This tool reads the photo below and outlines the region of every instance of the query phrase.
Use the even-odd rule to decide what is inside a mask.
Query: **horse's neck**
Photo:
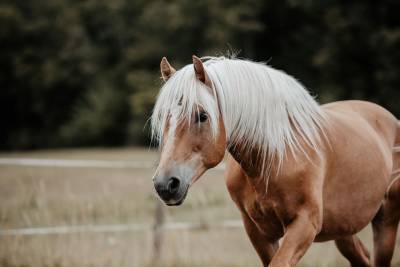
[[[304,166],[308,166],[321,161],[321,157],[322,155],[306,144],[304,140],[299,139],[302,148],[301,153],[297,153],[286,146],[286,152],[284,157],[281,162],[276,158],[265,158],[260,155],[260,151],[257,147],[249,149],[241,144],[232,145],[228,146],[228,151],[232,156],[241,166],[247,176],[255,178],[264,178],[260,180],[268,181],[271,177],[278,178],[281,176],[287,176],[296,175],[298,171],[304,169]],[[329,141],[326,145],[329,147]]]
[[[267,174],[265,169],[266,165],[269,160],[264,158],[260,155],[260,150],[257,148],[246,148],[241,144],[235,144],[237,145],[232,145],[227,148],[229,152],[235,160],[239,163],[246,174],[250,177],[259,177],[268,175],[268,173],[276,173],[278,169],[278,165],[276,160],[272,160],[271,166],[269,166]]]

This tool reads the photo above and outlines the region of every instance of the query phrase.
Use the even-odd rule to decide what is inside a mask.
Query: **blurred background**
[[[235,224],[240,218],[224,187],[222,168],[211,171],[193,188],[186,203],[179,208],[160,209],[152,191],[151,177],[158,153],[149,148],[149,129],[145,126],[161,85],[159,63],[164,55],[177,69],[191,62],[191,54],[220,56],[234,51],[240,57],[265,62],[296,77],[323,103],[345,99],[364,99],[379,103],[400,118],[400,2],[396,0],[369,1],[265,0],[223,1],[99,0],[0,0],[0,7],[0,222],[0,265],[8,267],[121,266],[259,266],[259,261],[240,225]],[[345,262],[331,244],[314,246],[302,262],[302,266],[345,266]],[[4,230],[90,225],[84,229],[37,233],[9,232]],[[165,230],[158,240],[157,209],[162,210],[162,223],[171,223],[169,230]],[[361,236],[371,248],[370,230],[366,229]],[[188,222],[189,227],[177,227],[173,222]],[[396,253],[394,263],[400,266],[400,258]],[[234,222],[228,227],[222,227],[222,222]],[[106,225],[105,229],[92,228],[100,225]],[[196,229],[190,229],[190,223],[196,224]]]

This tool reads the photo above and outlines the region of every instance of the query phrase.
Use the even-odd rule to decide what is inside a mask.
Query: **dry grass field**
[[[153,169],[129,169],[50,167],[2,166],[0,168],[0,230],[8,229],[70,225],[92,225],[138,223],[153,226],[156,203],[151,180]],[[152,231],[140,231],[110,232],[106,233],[94,232],[63,234],[20,236],[0,236],[0,266],[9,267],[128,267],[144,267],[152,265]],[[198,230],[171,230],[165,232],[162,254],[158,261],[160,266],[181,267],[214,266],[219,267],[228,266],[235,267],[260,266],[260,263],[242,228],[212,229]],[[186,202],[180,207],[165,208],[167,221],[172,222],[186,221],[193,222],[218,222],[230,219],[240,219],[239,213],[229,197],[224,184],[222,171],[210,170],[190,191]],[[109,160],[156,161],[158,153],[144,149],[92,149],[88,150],[69,150],[14,153],[0,153],[0,158],[86,159]],[[320,244],[314,244],[299,266],[347,266],[346,262],[337,252],[332,242]],[[360,235],[371,250],[371,232],[368,227]],[[400,256],[397,248],[392,266],[400,266]]]

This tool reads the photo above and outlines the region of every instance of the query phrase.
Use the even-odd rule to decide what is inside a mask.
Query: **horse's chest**
[[[243,206],[244,211],[257,227],[259,230],[271,238],[280,238],[284,233],[284,222],[279,214],[279,204],[275,202],[275,200],[269,198],[265,199],[259,199],[255,197],[246,201]]]

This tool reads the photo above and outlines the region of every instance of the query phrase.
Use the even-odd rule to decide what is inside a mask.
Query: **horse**
[[[160,160],[153,179],[155,190],[164,203],[171,206],[182,204],[190,187],[209,169],[219,164],[227,154],[225,176],[226,185],[232,199],[240,211],[246,232],[263,265],[273,267],[295,266],[313,242],[333,240],[341,254],[354,266],[389,267],[395,246],[397,228],[400,218],[400,121],[383,107],[364,101],[342,101],[320,105],[300,83],[290,75],[264,64],[242,59],[223,57],[208,57],[200,58],[193,56],[193,63],[176,71],[164,56],[160,64],[162,78],[164,82],[156,101],[151,119],[152,138],[159,143],[161,153]],[[362,229],[371,222],[373,232],[374,256],[372,261],[368,251],[356,235]]]

